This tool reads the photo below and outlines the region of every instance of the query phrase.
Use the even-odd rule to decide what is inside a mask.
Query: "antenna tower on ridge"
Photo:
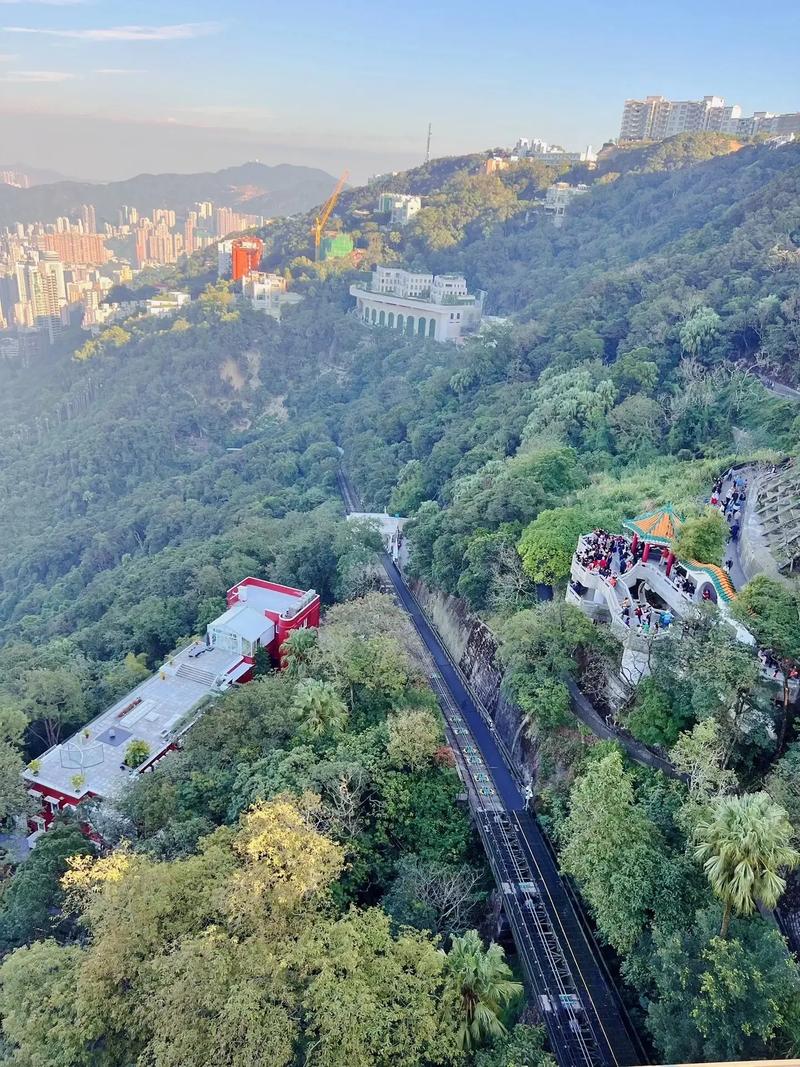
[[[431,139],[432,131],[432,125],[429,121],[427,137],[427,143],[425,161],[427,164],[430,160]]]

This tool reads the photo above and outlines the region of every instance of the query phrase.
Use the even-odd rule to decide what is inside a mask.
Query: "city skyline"
[[[239,213],[225,205],[206,200],[177,211],[173,208],[157,208],[148,213],[126,204],[118,211],[116,224],[106,220],[99,226],[95,205],[84,204],[70,215],[28,224],[19,223],[0,231],[0,342],[4,330],[13,330],[18,338],[28,331],[47,334],[51,342],[58,332],[71,324],[73,313],[79,311],[82,329],[93,330],[112,319],[115,309],[102,303],[113,286],[132,281],[142,268],[175,265],[180,258],[222,241],[229,234],[263,225],[263,216]],[[239,246],[227,275],[239,282],[247,271],[257,270],[263,248],[261,240],[252,239],[228,242],[227,254],[230,261],[233,246]]]
[[[357,182],[376,171],[412,166],[424,156],[427,123],[432,122],[434,156],[476,151],[532,135],[576,149],[617,136],[623,100],[657,94],[684,100],[717,93],[749,113],[759,110],[786,112],[798,110],[792,55],[800,13],[785,0],[758,12],[758,33],[742,33],[752,15],[729,4],[709,3],[699,10],[680,0],[656,27],[628,0],[604,11],[583,0],[572,5],[568,18],[561,9],[511,0],[499,9],[469,8],[446,0],[435,9],[414,0],[404,5],[402,22],[387,25],[364,0],[355,0],[334,15],[317,0],[285,8],[263,9],[232,0],[222,12],[207,0],[174,0],[167,16],[153,0],[104,4],[87,0],[0,0],[0,132],[5,162],[52,168],[79,179],[115,180],[146,171],[212,170],[248,159],[313,164],[337,173],[346,165]]]

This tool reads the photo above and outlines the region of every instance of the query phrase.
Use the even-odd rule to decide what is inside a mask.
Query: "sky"
[[[616,136],[624,99],[658,93],[686,100],[717,93],[745,110],[800,111],[800,77],[797,66],[800,14],[798,0],[770,0],[766,3],[673,0],[667,5],[628,0],[547,0],[403,0],[389,5],[367,0],[225,0],[0,0],[0,163],[20,162],[85,179],[114,180],[142,172],[208,170],[252,160],[318,165],[336,174],[347,167],[352,181],[418,163],[424,157],[428,123],[433,124],[432,155],[441,156],[512,145],[519,136],[537,136],[575,150]]]

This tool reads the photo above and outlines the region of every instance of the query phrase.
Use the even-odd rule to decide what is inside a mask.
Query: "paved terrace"
[[[90,794],[106,797],[117,796],[136,771],[124,765],[125,753],[132,740],[143,740],[151,749],[145,763],[150,763],[173,744],[189,714],[204,697],[224,690],[251,665],[242,663],[239,655],[198,643],[183,650],[163,665],[161,669],[102,713],[69,740],[51,748],[40,757],[41,768],[36,776],[27,768],[23,775],[28,784],[51,789],[79,800]],[[84,781],[77,789],[71,780],[77,775],[83,775]]]

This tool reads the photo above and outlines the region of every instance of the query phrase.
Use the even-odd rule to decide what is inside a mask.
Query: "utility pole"
[[[431,137],[432,133],[432,125],[429,121],[427,137],[427,144],[425,160],[426,164],[430,162]]]

